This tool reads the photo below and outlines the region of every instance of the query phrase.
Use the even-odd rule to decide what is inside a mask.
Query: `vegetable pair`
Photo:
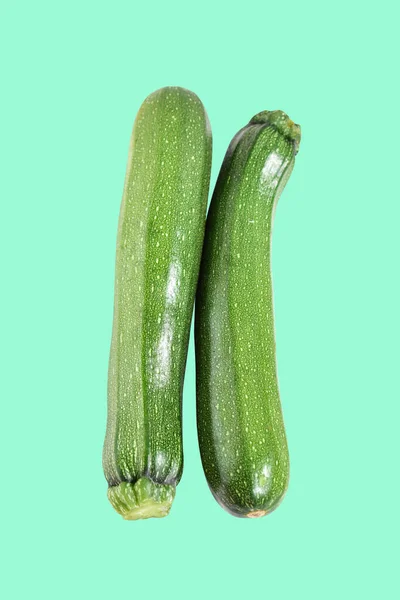
[[[274,509],[283,497],[288,483],[289,461],[276,373],[270,254],[273,213],[279,196],[290,175],[300,139],[300,129],[281,111],[259,113],[233,138],[222,165],[204,229],[211,164],[211,132],[205,109],[196,95],[182,88],[170,87],[156,91],[145,100],[138,113],[133,130],[119,222],[116,263],[114,318],[109,367],[107,429],[102,460],[111,504],[126,519],[161,517],[169,512],[183,468],[182,437],[182,393],[192,311],[197,286],[195,329],[198,433],[203,467],[213,495],[225,509],[237,516],[258,517]]]

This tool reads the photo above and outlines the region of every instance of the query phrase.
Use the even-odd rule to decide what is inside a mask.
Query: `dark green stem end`
[[[285,112],[278,110],[273,111],[263,111],[257,114],[250,120],[250,124],[261,124],[270,125],[274,127],[285,137],[293,143],[295,154],[297,154],[301,138],[301,130],[300,126],[292,121]]]
[[[108,499],[114,508],[124,519],[129,520],[147,519],[152,517],[159,518],[168,515],[175,495],[175,486],[156,483],[145,477],[139,479],[136,483],[123,482],[116,486],[108,487]]]

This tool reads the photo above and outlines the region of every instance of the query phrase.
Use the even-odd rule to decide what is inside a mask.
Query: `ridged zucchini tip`
[[[298,152],[301,139],[301,127],[290,119],[284,111],[278,110],[273,111],[262,111],[254,116],[251,120],[249,124],[261,124],[270,125],[276,128],[284,137],[293,142],[295,154]]]
[[[163,484],[159,484],[146,477],[143,477],[134,483],[123,482],[116,486],[108,487],[108,498],[114,509],[126,520],[134,520],[152,518],[159,518],[168,515],[175,496],[175,486]]]

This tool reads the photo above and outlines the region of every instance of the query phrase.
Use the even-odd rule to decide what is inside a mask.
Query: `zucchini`
[[[300,127],[292,122],[283,111],[263,111],[255,116],[232,140],[222,165],[208,214],[196,303],[195,335],[197,386],[197,422],[201,457],[208,484],[217,501],[231,514],[241,517],[260,517],[272,511],[281,501],[288,485],[289,456],[280,402],[276,365],[271,268],[271,233],[276,204],[293,168],[300,140]]]
[[[109,365],[107,426],[103,454],[104,473],[109,485],[108,498],[115,509],[127,520],[165,516],[169,512],[183,468],[181,403],[190,326],[202,249],[211,165],[211,132],[206,112],[199,98],[190,91],[177,87],[167,87],[154,92],[143,103],[136,118],[132,135],[118,228],[116,260],[114,315]]]

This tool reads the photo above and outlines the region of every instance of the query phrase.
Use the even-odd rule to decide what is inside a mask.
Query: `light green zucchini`
[[[273,218],[277,201],[292,171],[300,140],[300,127],[292,122],[283,111],[265,111],[255,116],[232,140],[224,160],[213,196],[208,216],[196,303],[195,342],[196,346],[197,396],[197,420],[201,457],[207,481],[216,499],[228,512],[240,517],[260,517],[272,511],[281,501],[288,485],[289,469],[289,456],[280,402],[276,365],[271,268],[271,238]]]
[[[116,510],[127,520],[168,515],[183,468],[182,437],[182,394],[190,326],[203,241],[211,163],[211,132],[206,112],[199,98],[190,91],[176,87],[167,87],[153,93],[142,103],[133,128],[118,229],[116,263],[114,315],[109,367],[107,428],[103,453],[103,469],[109,485],[108,498]]]

